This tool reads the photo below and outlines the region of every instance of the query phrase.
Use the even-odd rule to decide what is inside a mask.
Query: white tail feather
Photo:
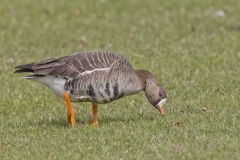
[[[50,76],[39,77],[29,76],[25,76],[21,77],[21,78],[35,81],[42,84],[46,85],[58,96],[63,98],[65,90],[64,87],[66,80],[61,78]]]

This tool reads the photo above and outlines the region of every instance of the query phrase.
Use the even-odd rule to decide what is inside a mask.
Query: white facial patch
[[[165,102],[166,104],[167,98],[163,98],[165,99],[161,99],[161,100],[158,104],[158,105],[160,108],[164,106],[163,105]]]

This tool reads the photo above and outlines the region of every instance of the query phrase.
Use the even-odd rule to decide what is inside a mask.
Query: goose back
[[[35,63],[33,63],[22,65],[15,67],[18,69],[16,72],[28,71],[33,72],[36,74],[43,75],[48,75],[55,76],[63,78],[75,78],[81,74],[85,73],[98,69],[102,69],[110,67],[115,60],[123,57],[119,55],[109,52],[101,52],[97,51],[89,52],[91,51],[87,51],[85,52],[81,52],[71,55],[59,58],[53,58]]]
[[[130,64],[126,59],[121,56],[117,56],[111,62],[110,66],[104,66],[104,68],[100,68],[89,71],[86,71],[79,75],[75,78],[67,80],[65,87],[70,93],[72,101],[88,101],[100,103],[107,103],[125,96],[133,94],[142,90],[141,81]]]

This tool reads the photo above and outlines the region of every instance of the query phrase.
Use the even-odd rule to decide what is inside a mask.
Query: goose
[[[83,51],[85,52],[80,52],[67,56],[59,58],[53,58],[34,63],[24,64],[15,67],[15,73],[29,72],[33,74],[25,76],[21,78],[38,82],[47,86],[59,97],[63,98],[65,100],[67,107],[67,121],[72,127],[76,127],[76,113],[71,102],[92,102],[92,117],[93,115],[92,124],[94,126],[98,126],[98,104],[108,103],[121,98],[127,96],[143,91],[144,91],[147,98],[152,105],[159,111],[161,116],[165,115],[163,104],[167,101],[167,95],[165,90],[162,85],[158,83],[155,77],[149,71],[141,69],[135,70],[126,58],[116,53],[105,51]]]

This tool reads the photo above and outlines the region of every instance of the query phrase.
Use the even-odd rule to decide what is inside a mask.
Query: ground
[[[203,0],[199,1],[187,0],[165,0],[161,1],[153,0],[130,0],[116,1],[104,0],[94,1],[44,0],[40,1],[24,0],[1,0],[0,11],[0,111],[0,159],[162,159],[239,159],[240,155],[240,93],[240,67],[239,63],[240,59],[240,1],[234,0]],[[165,87],[169,97],[166,106],[167,115],[163,117],[159,116],[159,112],[150,105],[143,92],[99,107],[100,125],[97,129],[91,126],[91,105],[87,103],[74,104],[77,112],[77,127],[73,129],[66,121],[66,107],[64,101],[54,96],[50,90],[44,86],[30,81],[19,79],[20,75],[13,74],[14,66],[46,59],[53,57],[58,57],[85,50],[108,50],[117,52],[125,56],[135,68],[141,68],[150,70]]]

